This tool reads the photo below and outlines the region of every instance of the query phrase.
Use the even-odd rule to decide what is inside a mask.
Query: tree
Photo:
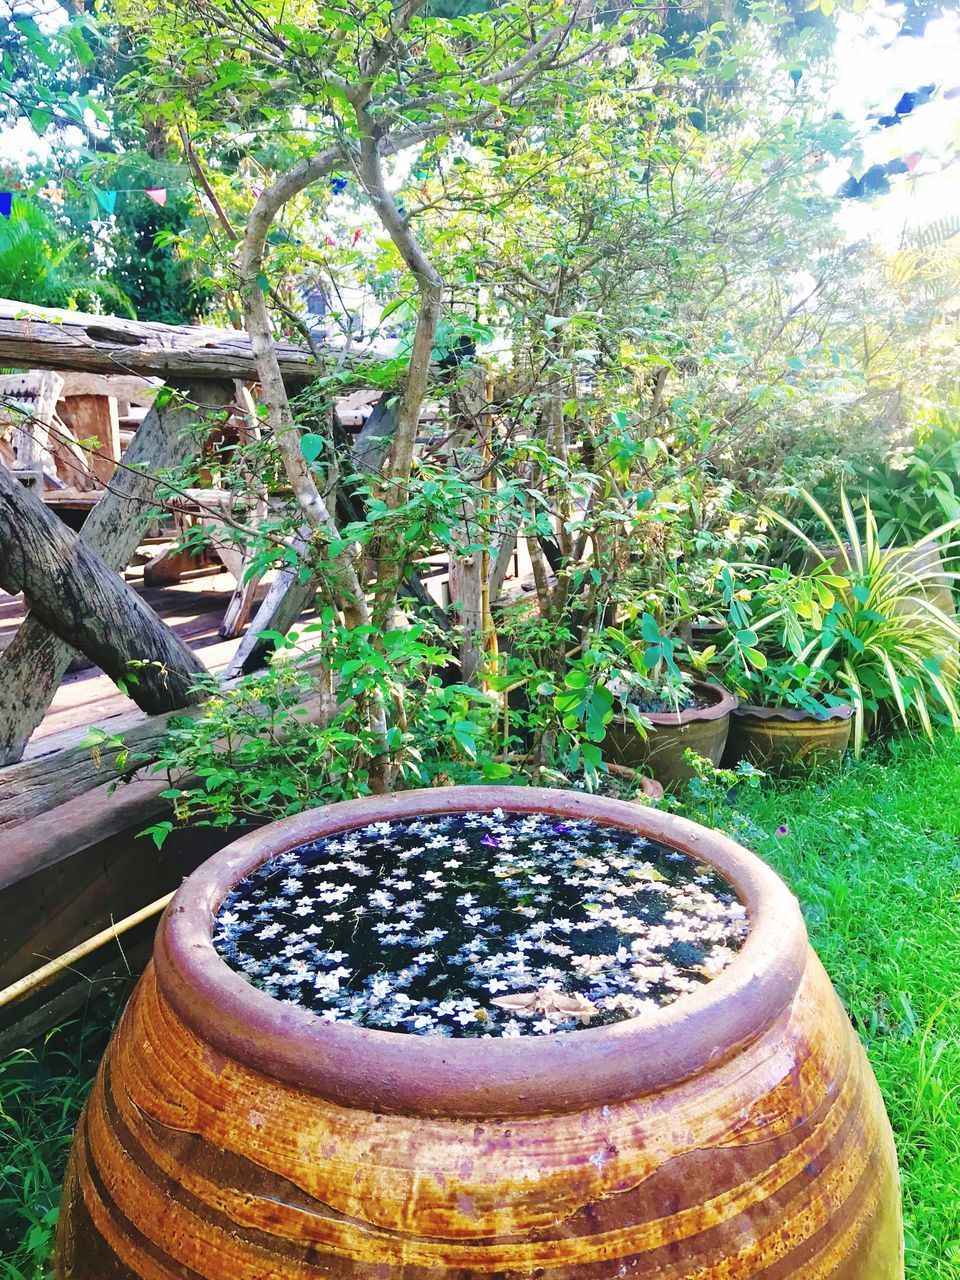
[[[122,288],[96,271],[83,239],[72,235],[40,202],[17,197],[13,200],[10,218],[0,220],[0,296],[42,305],[74,306],[80,309],[93,310],[97,305],[108,306],[133,315],[130,300]]]

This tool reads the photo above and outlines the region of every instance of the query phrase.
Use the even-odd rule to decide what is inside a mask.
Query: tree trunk
[[[475,502],[464,497],[460,513],[461,519],[454,524],[449,564],[450,596],[460,630],[460,663],[462,680],[473,682],[483,666],[484,622],[483,599],[483,553],[478,544],[483,538]],[[453,403],[463,425],[452,437],[449,456],[455,472],[466,477],[476,469],[480,443],[478,429],[483,413],[485,379],[482,369],[475,369],[454,396]]]
[[[31,610],[59,637],[85,654],[114,680],[127,682],[130,695],[141,709],[151,714],[178,709],[201,699],[205,695],[195,688],[197,677],[206,673],[203,664],[116,573],[7,471],[0,467],[0,586],[12,593],[22,590]]]
[[[229,383],[212,384],[186,388],[190,403],[175,400],[160,408],[152,405],[125,453],[124,466],[115,474],[109,488],[86,519],[79,538],[110,567],[122,571],[136,550],[157,497],[156,469],[181,464],[195,451],[197,440],[191,429],[199,416],[229,402],[231,391]],[[0,766],[20,760],[27,741],[44,716],[76,650],[47,627],[37,615],[29,613],[0,660]]]
[[[226,671],[228,679],[250,673],[265,665],[275,647],[273,639],[261,636],[262,631],[285,635],[304,611],[312,605],[318,586],[317,576],[312,572],[304,579],[301,566],[288,566],[279,571],[267,592]],[[376,403],[353,445],[350,459],[353,472],[368,475],[378,475],[391,445],[396,427],[396,414],[389,404],[390,394],[384,393]],[[293,545],[302,558],[306,550],[311,529],[307,524],[299,530]],[[350,509],[349,513],[338,512],[341,518],[360,519],[363,511]],[[340,503],[350,502],[350,493],[341,491]]]

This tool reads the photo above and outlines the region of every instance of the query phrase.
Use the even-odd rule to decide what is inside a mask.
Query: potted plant
[[[724,676],[739,700],[731,718],[725,756],[728,763],[746,760],[769,773],[786,774],[818,765],[839,763],[849,743],[854,710],[849,701],[833,690],[834,681],[829,673],[787,655],[767,660],[760,666],[729,666]]]
[[[674,788],[694,776],[683,754],[688,749],[717,765],[722,756],[736,698],[724,687],[681,669],[677,660],[678,640],[664,632],[651,614],[645,612],[639,621],[639,634],[636,638],[620,628],[606,628],[603,639],[606,651],[596,676],[612,696],[613,703],[603,742],[604,755],[614,764],[646,771],[666,787]]]
[[[960,522],[941,527],[913,548],[882,547],[869,500],[864,500],[861,526],[845,493],[841,492],[843,534],[811,494],[801,494],[826,531],[834,548],[833,552],[775,511],[767,513],[798,537],[814,566],[791,576],[787,570],[771,571],[771,581],[790,582],[813,611],[805,618],[794,613],[786,602],[755,628],[776,624],[784,648],[814,671],[829,673],[854,708],[853,729],[854,750],[859,754],[873,717],[879,708],[932,737],[932,718],[937,712],[960,731],[960,712],[955,691],[960,624],[936,602],[945,575],[939,557],[917,554],[938,544],[938,538],[956,529]]]

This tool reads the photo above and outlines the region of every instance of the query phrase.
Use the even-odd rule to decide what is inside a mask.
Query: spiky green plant
[[[941,710],[956,731],[960,729],[956,684],[960,624],[935,602],[936,593],[958,575],[945,572],[934,553],[955,551],[959,543],[953,538],[960,520],[947,521],[908,548],[882,546],[870,501],[865,499],[859,522],[846,492],[841,492],[842,532],[812,495],[801,489],[801,497],[820,522],[830,543],[816,540],[784,516],[770,510],[766,513],[798,538],[816,564],[832,568],[828,581],[834,600],[823,614],[818,634],[805,637],[799,646],[790,644],[797,659],[815,670],[831,671],[846,688],[855,708],[854,749],[858,755],[865,739],[868,713],[881,704],[890,707],[907,727],[919,727],[932,738],[932,711]]]

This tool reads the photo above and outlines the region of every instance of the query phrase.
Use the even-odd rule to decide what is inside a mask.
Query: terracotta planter
[[[57,1274],[60,1280],[330,1280],[460,1280],[631,1276],[640,1280],[895,1280],[904,1274],[895,1150],[881,1099],[863,1051],[807,939],[798,906],[782,882],[759,860],[726,838],[676,817],[619,801],[560,791],[488,787],[423,791],[336,805],[276,824],[223,850],[186,881],[162,920],[154,955],[106,1054],[74,1141],[60,1218]],[[549,1037],[462,1040],[406,1035],[329,1022],[255,990],[219,958],[211,941],[212,916],[231,886],[267,858],[309,840],[376,820],[499,807],[593,818],[662,839],[718,867],[747,905],[751,932],[739,956],[711,983],[646,1017]]]
[[[727,737],[731,712],[737,706],[737,698],[722,686],[695,679],[693,689],[709,704],[701,708],[695,707],[680,712],[644,713],[651,724],[644,739],[627,718],[613,721],[608,727],[603,746],[604,754],[614,763],[650,773],[668,789],[675,788],[693,776],[693,771],[683,760],[683,752],[689,748],[716,765],[720,763]]]
[[[784,707],[767,707],[741,703],[732,714],[724,761],[733,764],[743,759],[771,773],[784,774],[801,771],[815,765],[839,763],[849,743],[852,727],[853,708],[844,706],[832,708],[820,718],[796,709]]]

